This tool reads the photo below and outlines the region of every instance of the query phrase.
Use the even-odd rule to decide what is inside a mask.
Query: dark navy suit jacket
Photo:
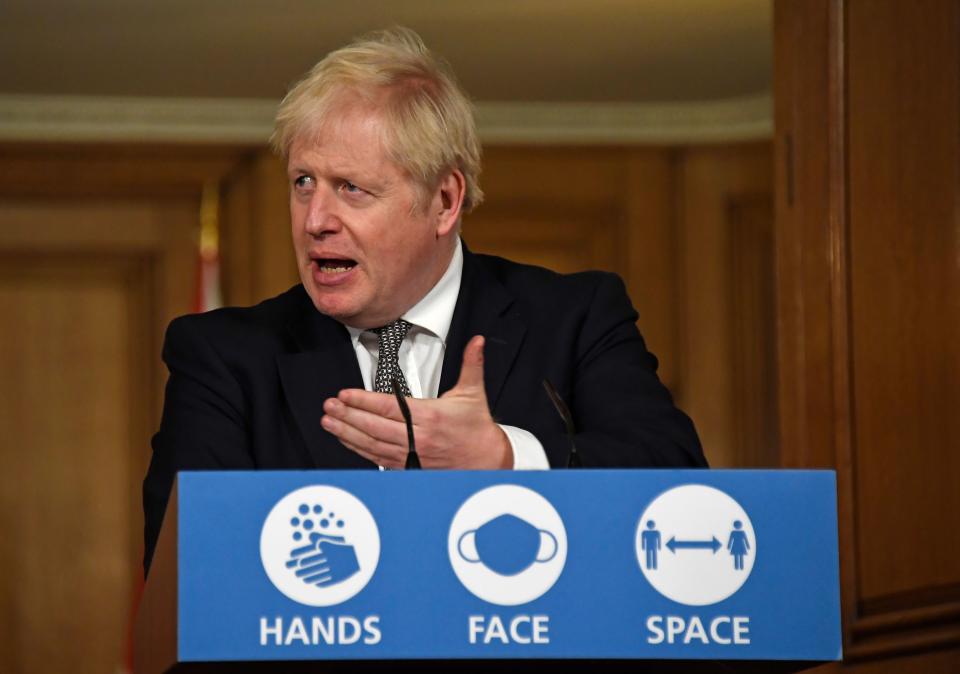
[[[566,466],[570,443],[563,423],[543,389],[542,379],[550,379],[572,411],[577,432],[576,445],[584,467],[695,467],[707,465],[691,420],[675,407],[669,393],[656,376],[657,360],[647,349],[635,325],[637,315],[618,276],[596,271],[565,275],[467,251],[465,246],[461,287],[448,336],[439,389],[441,394],[456,385],[466,342],[477,333],[486,336],[484,374],[489,406],[496,421],[528,430],[540,440],[552,467]],[[342,324],[318,312],[300,285],[252,308],[230,308],[178,318],[168,328],[162,355],[170,371],[160,429],[153,439],[153,457],[144,483],[145,567],[149,566],[175,474],[180,470],[225,469],[376,469],[375,465],[346,448],[320,425],[323,401],[345,388],[363,388],[363,382],[349,334]]]

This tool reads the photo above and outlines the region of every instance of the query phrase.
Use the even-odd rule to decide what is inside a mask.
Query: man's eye
[[[303,190],[310,189],[314,186],[314,182],[312,176],[302,175],[294,180],[294,187],[299,190]]]
[[[358,194],[363,192],[364,190],[356,185],[348,181],[344,181],[342,187],[345,192],[353,194]]]

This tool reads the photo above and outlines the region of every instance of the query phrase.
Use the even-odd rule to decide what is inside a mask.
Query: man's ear
[[[460,169],[453,169],[441,178],[437,190],[439,198],[435,203],[437,221],[437,238],[443,237],[455,230],[460,219],[466,186],[464,177]]]

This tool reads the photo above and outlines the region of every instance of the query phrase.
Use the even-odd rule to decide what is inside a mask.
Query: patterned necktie
[[[404,338],[412,326],[409,322],[399,319],[380,328],[371,330],[378,335],[378,361],[373,391],[385,393],[393,393],[393,378],[397,379],[401,388],[400,392],[406,397],[412,397],[399,364],[399,350]]]

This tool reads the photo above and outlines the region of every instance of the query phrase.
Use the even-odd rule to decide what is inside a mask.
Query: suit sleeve
[[[245,399],[240,385],[221,357],[201,332],[202,316],[188,316],[173,321],[167,330],[162,355],[169,371],[165,394],[164,407],[159,430],[152,439],[153,454],[143,486],[143,502],[145,517],[145,572],[149,568],[176,472],[183,470],[208,470],[253,468],[246,425]]]
[[[618,275],[601,274],[577,338],[570,405],[576,429],[575,443],[584,467],[706,467],[707,463],[692,421],[676,407],[669,392],[656,375],[657,360],[648,350],[636,326],[637,314]],[[565,467],[570,444],[565,432],[558,431],[539,436],[553,467]]]

